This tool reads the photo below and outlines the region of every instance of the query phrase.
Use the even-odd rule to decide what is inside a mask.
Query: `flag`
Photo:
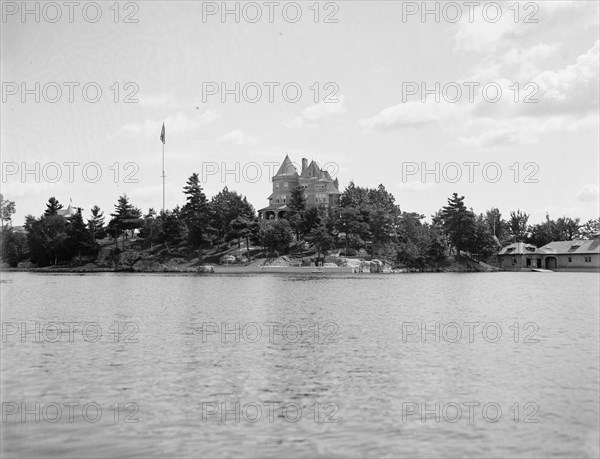
[[[165,143],[165,126],[163,121],[163,123],[160,138],[161,141],[164,145]]]

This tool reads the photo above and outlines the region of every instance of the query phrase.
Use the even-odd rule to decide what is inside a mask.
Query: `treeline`
[[[598,233],[600,226],[598,218],[581,225],[579,220],[565,217],[532,225],[528,225],[529,215],[519,210],[511,212],[506,220],[496,207],[479,214],[466,206],[463,196],[454,194],[441,209],[432,216],[431,223],[425,222],[425,215],[413,212],[403,212],[383,185],[373,188],[358,187],[352,181],[340,196],[338,208],[308,206],[302,186],[292,189],[285,218],[270,220],[259,220],[253,207],[243,196],[226,188],[210,199],[206,197],[197,174],[192,174],[183,188],[186,203],[162,213],[150,208],[145,214],[124,195],[120,196],[109,218],[95,205],[85,221],[80,207],[73,216],[61,216],[62,205],[53,196],[48,200],[44,213],[39,217],[28,215],[25,221],[25,234],[15,231],[10,224],[16,204],[3,198],[0,215],[2,219],[2,260],[13,266],[28,259],[40,267],[96,257],[101,246],[99,241],[111,236],[116,247],[124,248],[126,241],[136,232],[144,248],[160,244],[188,252],[197,251],[201,260],[206,250],[234,241],[239,245],[245,239],[247,248],[250,244],[262,246],[268,255],[279,255],[313,249],[319,259],[329,250],[338,248],[341,253],[350,256],[366,253],[386,258],[399,264],[419,269],[436,266],[455,253],[486,261],[502,246],[517,241],[529,242],[539,247],[551,241],[589,238]]]

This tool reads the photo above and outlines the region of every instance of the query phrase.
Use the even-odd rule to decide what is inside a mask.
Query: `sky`
[[[170,209],[185,202],[182,190],[189,175],[197,171],[210,198],[226,186],[246,196],[257,210],[266,206],[272,185],[269,179],[287,154],[298,165],[303,157],[314,160],[339,179],[341,191],[352,179],[358,186],[386,186],[403,210],[432,215],[455,192],[465,196],[465,204],[478,213],[497,206],[505,217],[518,208],[530,214],[530,223],[566,216],[587,220],[599,217],[599,2],[481,2],[472,8],[463,2],[426,2],[432,13],[422,16],[422,2],[362,1],[317,2],[191,2],[165,1],[111,2],[81,2],[71,10],[63,3],[28,2],[24,17],[21,2],[3,2],[0,27],[2,96],[0,135],[2,170],[1,193],[17,205],[12,225],[22,225],[26,214],[41,215],[50,196],[84,209],[84,218],[96,204],[108,215],[122,193],[144,211],[162,208],[162,160],[161,125],[165,123],[166,206]],[[222,16],[223,6],[234,12]]]

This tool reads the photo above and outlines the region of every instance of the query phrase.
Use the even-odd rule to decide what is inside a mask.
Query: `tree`
[[[53,215],[57,215],[58,211],[59,210],[63,208],[63,205],[59,203],[59,201],[54,197],[50,197],[47,204],[46,205],[46,209],[44,213],[44,215],[48,216]]]
[[[103,213],[96,204],[91,210],[91,217],[88,221],[88,227],[92,235],[93,240],[99,239],[103,239],[106,235],[105,220]]]
[[[238,242],[238,251],[241,251],[241,238],[245,238],[247,259],[249,262],[250,258],[250,249],[249,247],[250,239],[256,236],[259,230],[259,226],[257,222],[248,220],[241,215],[231,222],[231,230],[229,234],[229,238],[237,238]]]
[[[576,238],[579,234],[579,230],[581,226],[579,218],[572,219],[568,217],[562,217],[557,219],[556,224],[558,235],[559,241],[568,240],[572,240]]]
[[[124,234],[123,245],[124,248],[125,239],[127,239],[127,231],[133,231],[142,226],[143,222],[141,218],[141,210],[133,206],[129,201],[129,199],[125,193],[119,197],[117,204],[115,206],[115,212],[110,214],[113,218],[109,223],[109,229],[112,229],[115,235],[115,244],[121,232]]]
[[[16,267],[20,261],[25,260],[28,256],[29,249],[28,248],[26,235],[20,232],[15,231],[11,226],[7,226],[0,231],[0,257],[4,262],[8,263],[10,267]]]
[[[301,235],[304,231],[306,224],[305,220],[306,204],[305,191],[303,186],[296,186],[291,191],[290,201],[288,202],[287,206],[289,210],[286,214],[286,218],[290,223],[296,235],[296,240],[299,241]]]
[[[160,219],[162,222],[162,227],[163,239],[165,243],[170,244],[177,245],[186,240],[189,240],[189,235],[188,226],[183,217],[183,211],[178,206],[172,211],[161,212]],[[201,253],[199,250],[199,255],[201,258]]]
[[[2,228],[6,227],[5,226],[5,222],[10,223],[12,222],[12,216],[16,211],[15,202],[4,198],[4,197],[0,192],[0,223]]]
[[[490,228],[488,218],[482,214],[481,214],[475,218],[475,229],[469,250],[472,254],[476,255],[478,259],[486,259],[496,251],[498,247],[491,229]]]
[[[227,240],[232,230],[232,221],[239,217],[249,221],[255,219],[255,214],[254,207],[249,203],[245,197],[233,191],[229,191],[227,187],[223,187],[225,188],[211,199],[210,206],[211,227],[216,231],[217,239],[221,242]]]
[[[295,213],[299,213],[303,212],[306,208],[307,201],[305,195],[305,191],[304,187],[299,185],[295,187],[291,190],[290,200],[287,205],[289,212]]]
[[[307,241],[315,246],[317,253],[317,260],[322,256],[320,255],[333,246],[333,239],[328,230],[325,226],[321,224],[317,227],[311,230],[307,237]]]
[[[486,211],[485,218],[486,222],[492,235],[496,237],[499,241],[503,241],[505,236],[505,232],[507,224],[502,218],[502,214],[498,208],[492,208]]]
[[[60,215],[44,215],[38,219],[30,215],[26,216],[25,228],[27,232],[27,242],[30,252],[31,261],[39,266],[45,266],[49,264],[57,265],[58,261],[63,261],[68,259],[69,253],[65,244],[67,237],[67,220]]]
[[[279,253],[280,252],[286,253],[289,249],[289,245],[293,240],[293,233],[289,222],[285,219],[278,219],[273,221],[269,220],[262,223],[259,233],[259,237],[262,243],[271,253],[275,252]]]
[[[511,235],[515,242],[522,242],[526,239],[527,235],[527,224],[529,217],[529,215],[519,210],[515,212],[513,210],[510,214],[509,227],[509,231]]]
[[[469,251],[475,232],[475,218],[473,212],[467,209],[464,203],[464,196],[459,197],[456,192],[448,200],[448,205],[443,207],[440,216],[442,220],[442,225],[450,243],[457,251]]]
[[[580,227],[579,232],[579,236],[583,239],[591,239],[595,237],[598,237],[598,233],[600,233],[600,218],[595,220],[591,219],[589,220]]]
[[[199,258],[202,259],[202,246],[207,240],[210,218],[210,210],[208,202],[203,190],[197,173],[192,173],[183,189],[186,196],[186,203],[181,210],[181,218],[187,227],[188,233],[188,240],[191,245],[198,249]]]
[[[78,208],[76,213],[68,219],[68,225],[66,231],[67,237],[65,241],[71,256],[75,254],[80,258],[82,254],[88,254],[94,252],[97,246],[91,232],[88,231],[82,217],[81,208]]]

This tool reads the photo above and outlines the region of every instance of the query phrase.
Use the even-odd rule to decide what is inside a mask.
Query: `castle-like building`
[[[292,190],[298,186],[303,187],[307,208],[319,206],[338,207],[340,194],[338,179],[333,179],[327,171],[321,169],[314,160],[309,163],[306,158],[302,158],[302,169],[300,175],[287,154],[284,160],[275,176],[272,177],[273,187],[272,194],[268,197],[269,205],[258,211],[260,219],[276,219],[284,217],[285,213],[288,209],[287,205],[290,200]]]

